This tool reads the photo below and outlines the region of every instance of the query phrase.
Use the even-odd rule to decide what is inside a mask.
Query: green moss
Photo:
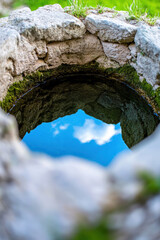
[[[30,82],[25,79],[24,80],[13,84],[14,85],[11,85],[4,100],[1,102],[0,103],[1,108],[7,112],[12,106],[15,101],[17,100],[18,96],[20,96],[24,93],[26,88],[30,89],[29,88],[30,86]]]
[[[114,71],[116,72],[114,73],[118,74],[117,77],[120,76],[120,80],[124,81],[130,85],[142,95],[146,98],[146,99],[152,106],[156,112],[159,112],[160,108],[160,87],[154,91],[152,85],[148,83],[147,82],[144,78],[143,81],[139,81],[139,77],[135,69],[132,67],[128,65],[126,65]]]
[[[37,71],[37,72],[31,75],[29,75],[23,78],[23,81],[16,82],[12,84],[9,88],[6,96],[4,100],[0,102],[0,106],[3,110],[7,112],[20,97],[29,90],[37,84],[35,83],[41,82],[44,77],[42,72]],[[49,72],[46,72],[46,76],[48,73]]]
[[[141,88],[149,98],[151,105],[153,102],[155,110],[158,112],[159,112],[160,108],[160,86],[158,89],[154,90],[153,89],[152,85],[148,83],[147,82],[145,79],[143,81],[139,83],[140,90]]]
[[[160,109],[160,86],[155,92],[155,100],[159,109]]]
[[[75,65],[72,66],[68,65],[62,65],[59,67],[55,69],[46,71],[38,71],[34,73],[23,77],[23,81],[20,81],[12,84],[9,88],[6,96],[4,100],[0,102],[0,106],[3,110],[7,112],[20,97],[32,88],[38,83],[43,82],[52,77],[54,81],[55,80],[56,82],[57,77],[62,77],[68,74],[79,72],[89,72],[87,71],[95,72],[98,67],[99,66],[95,63],[91,63],[83,66]]]
[[[58,68],[46,71],[38,71],[32,74],[25,76],[22,81],[17,82],[10,86],[10,87],[4,100],[0,102],[0,106],[7,112],[20,97],[29,90],[37,84],[37,83],[45,81],[51,78],[53,81],[57,81],[58,78],[67,75],[65,74],[84,73],[95,73],[101,74],[106,77],[106,81],[108,79],[125,82],[131,86],[141,94],[145,96],[148,101],[154,108],[158,112],[160,108],[160,88],[153,90],[152,86],[145,81],[147,80],[140,81],[138,76],[134,68],[128,65],[116,69],[114,68],[105,69],[99,67],[99,64],[93,61],[91,63],[83,65],[69,65],[63,64],[60,66]]]

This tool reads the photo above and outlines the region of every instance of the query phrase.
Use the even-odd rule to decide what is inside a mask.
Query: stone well
[[[115,231],[118,240],[136,239],[155,240],[159,239],[160,233],[158,222],[160,218],[160,194],[151,194],[142,205],[137,201],[137,197],[146,187],[137,175],[143,171],[156,179],[160,177],[159,143],[160,133],[159,127],[155,134],[134,148],[132,152],[119,156],[107,170],[96,165],[80,160],[68,159],[58,162],[48,157],[31,153],[19,140],[15,120],[10,116],[6,116],[1,110],[0,118],[0,239],[7,240],[51,240],[65,237],[73,233],[74,227],[82,221],[90,222],[93,218],[98,219],[105,211],[114,221],[112,227]],[[128,20],[125,12],[119,12],[115,15],[113,11],[107,11],[102,14],[90,13],[85,19],[80,20],[68,14],[57,4],[40,8],[33,12],[28,7],[14,11],[8,17],[0,19],[0,94],[1,106],[7,110],[14,102],[18,98],[38,82],[70,73],[89,72],[103,74],[108,79],[126,82],[146,97],[158,113],[159,109],[160,54],[160,30],[158,25],[150,26],[145,23]],[[120,211],[120,206],[129,206]]]

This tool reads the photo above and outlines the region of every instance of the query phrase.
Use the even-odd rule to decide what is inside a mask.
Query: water
[[[116,81],[111,81],[101,76],[95,76],[96,75],[72,75],[56,79],[52,79],[44,84],[41,84],[20,99],[10,113],[14,115],[18,122],[20,132],[20,136],[30,149],[37,152],[43,152],[53,157],[74,156],[96,162],[106,167],[114,158],[117,154],[124,150],[131,148],[153,132],[159,121],[152,109],[143,98],[130,88],[123,84]]]
[[[104,166],[108,165],[117,154],[123,150],[128,148],[122,139],[121,130],[120,124],[107,124],[86,114],[82,110],[78,110],[78,112],[74,114],[60,118],[50,123],[43,123],[36,128],[28,134],[28,133],[24,136],[23,141],[29,146],[31,150],[40,152],[44,152],[53,157],[61,157],[70,155],[86,159],[92,161],[97,162]]]

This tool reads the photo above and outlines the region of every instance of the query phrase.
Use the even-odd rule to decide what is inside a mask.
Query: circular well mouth
[[[18,123],[20,136],[22,139],[28,131],[28,133],[33,132],[35,128],[43,123],[50,123],[55,121],[60,118],[63,118],[67,115],[74,115],[80,108],[86,114],[95,119],[99,119],[104,123],[113,125],[120,124],[123,139],[126,145],[130,148],[137,144],[152,133],[155,129],[159,122],[158,118],[151,107],[137,92],[129,87],[125,84],[118,81],[112,80],[98,74],[71,74],[66,76],[58,78],[55,80],[51,78],[50,80],[39,84],[26,94],[21,97],[10,111],[16,118]]]

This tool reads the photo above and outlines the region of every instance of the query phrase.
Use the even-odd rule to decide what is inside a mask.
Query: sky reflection
[[[120,124],[115,125],[111,124],[107,124],[86,114],[80,109],[77,113],[60,118],[50,123],[43,123],[37,127],[28,134],[27,132],[23,139],[23,140],[28,146],[32,151],[41,152],[45,153],[53,157],[59,157],[71,155],[74,156],[87,159],[87,160],[96,162],[106,167],[113,159],[117,154],[125,149],[128,149],[122,138]]]
[[[95,144],[101,145],[105,144],[111,141],[112,137],[116,135],[121,133],[121,129],[120,128],[116,130],[114,125],[112,124],[106,124],[102,122],[100,123],[102,124],[96,124],[96,121],[92,119],[86,119],[84,125],[82,126],[75,126],[74,129],[74,137],[78,139],[81,143],[88,143],[93,140],[97,143]]]

